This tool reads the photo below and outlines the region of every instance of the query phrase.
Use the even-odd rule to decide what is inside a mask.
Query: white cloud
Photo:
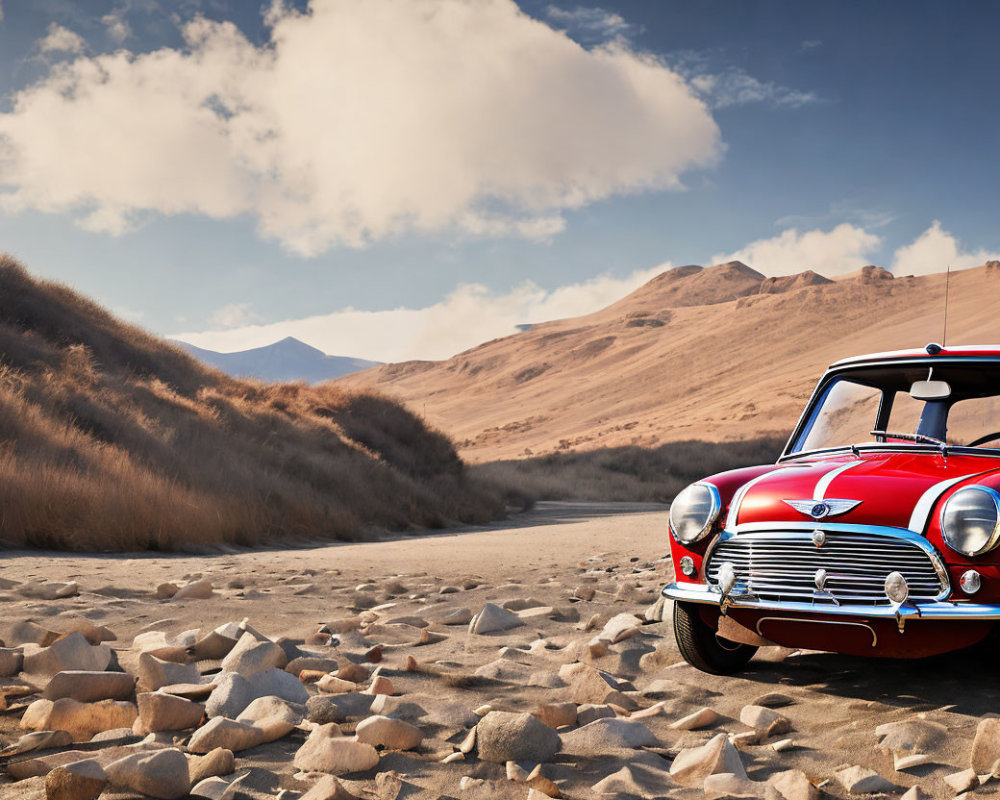
[[[934,220],[929,228],[910,244],[898,248],[893,255],[892,270],[897,275],[922,274],[944,272],[947,268],[958,269],[979,266],[990,260],[1000,260],[1000,252],[990,252],[984,249],[969,251],[964,250],[958,240],[949,232],[943,229],[939,221]]]
[[[0,206],[71,214],[87,229],[118,234],[141,222],[145,213],[194,213],[216,218],[253,215],[261,233],[306,256],[339,244],[358,246],[397,234],[457,231],[468,235],[550,237],[564,226],[563,212],[618,194],[681,188],[683,172],[716,163],[722,151],[719,131],[705,105],[674,70],[618,41],[586,50],[563,33],[523,14],[512,0],[365,0],[312,0],[304,14],[275,3],[267,13],[271,38],[256,47],[234,25],[198,18],[184,27],[186,47],[137,54],[121,51],[54,65],[43,80],[14,95],[12,108],[0,120]]]
[[[117,9],[101,17],[101,22],[105,27],[110,37],[116,42],[121,43],[131,35],[131,29],[125,17],[126,10],[124,8]]]
[[[564,9],[551,4],[546,10],[546,17],[558,26],[566,28],[570,33],[582,34],[586,37],[595,36],[606,39],[624,36],[629,32],[632,26],[619,14],[597,7],[577,7],[573,9]]]
[[[881,238],[849,223],[843,223],[828,231],[814,230],[800,232],[794,228],[786,230],[777,236],[752,242],[734,253],[713,255],[712,263],[734,260],[740,261],[768,276],[793,275],[809,268],[827,277],[852,271],[868,264],[870,256],[876,252],[881,243]]]
[[[57,52],[76,54],[82,53],[85,48],[85,43],[82,37],[74,32],[53,22],[49,26],[46,36],[38,42],[39,50],[44,53]]]
[[[795,108],[819,102],[819,96],[812,92],[804,92],[779,85],[772,82],[763,82],[741,69],[733,68],[714,74],[705,73],[692,76],[690,82],[712,108],[721,108],[752,103],[765,103],[774,107],[786,107]]]
[[[293,336],[329,353],[392,362],[413,359],[442,359],[491,339],[515,333],[515,325],[577,316],[598,310],[614,302],[670,267],[668,263],[621,278],[602,276],[548,291],[528,282],[506,293],[493,292],[481,285],[461,285],[435,305],[419,309],[403,308],[380,311],[361,311],[349,308],[318,316],[263,325],[252,325],[230,330],[177,333],[173,337],[207,349],[232,351],[267,345],[288,336]]]
[[[250,303],[243,302],[241,303],[230,303],[216,310],[210,317],[210,323],[214,326],[221,328],[235,328],[250,325],[260,321],[260,316],[254,312]]]

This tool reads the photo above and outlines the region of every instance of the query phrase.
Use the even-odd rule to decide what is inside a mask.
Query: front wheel
[[[700,670],[710,674],[721,675],[731,675],[743,669],[758,650],[757,646],[735,643],[718,637],[716,629],[705,622],[700,615],[698,605],[675,601],[673,613],[673,624],[676,641],[681,654],[688,663]]]

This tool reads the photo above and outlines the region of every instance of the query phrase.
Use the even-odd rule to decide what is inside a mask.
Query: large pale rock
[[[209,579],[203,579],[186,584],[174,593],[171,599],[175,601],[186,599],[206,599],[211,598],[214,594],[213,585]]]
[[[138,688],[142,691],[155,691],[165,686],[179,684],[195,684],[203,682],[195,664],[179,664],[160,659],[148,652],[142,652],[138,660],[138,669],[139,675]]]
[[[986,774],[991,772],[994,765],[1000,757],[1000,719],[996,718],[981,719],[978,724],[971,751],[971,766],[978,774]]]
[[[46,800],[96,800],[108,784],[108,779],[104,770],[96,760],[89,759],[62,766],[55,767],[45,778]]]
[[[226,623],[198,639],[190,648],[192,654],[197,660],[208,659],[223,659],[235,646],[240,636],[240,629],[237,623]]]
[[[731,773],[715,773],[705,778],[703,786],[706,800],[718,800],[722,798],[760,798],[763,794],[763,787],[747,778]]]
[[[188,746],[188,750],[193,753],[206,754],[218,748],[222,748],[236,752],[258,746],[264,742],[264,733],[251,724],[238,722],[222,717],[215,717],[193,733]]]
[[[237,721],[263,726],[278,720],[294,727],[298,725],[304,720],[306,710],[303,704],[292,703],[275,696],[264,696],[254,700],[238,715]]]
[[[357,691],[358,685],[354,682],[342,679],[331,674],[326,674],[319,679],[316,684],[317,689],[322,692],[328,694],[342,694],[351,693]]]
[[[577,725],[584,726],[598,719],[607,718],[612,718],[616,716],[615,712],[610,705],[604,704],[597,705],[593,704],[580,704],[577,709]]]
[[[132,697],[135,691],[135,678],[126,673],[118,672],[69,670],[58,673],[50,680],[42,694],[43,698],[54,700],[66,697],[82,702],[91,702],[108,699],[115,700],[126,700]]]
[[[702,787],[706,778],[710,775],[721,773],[735,774],[739,779],[748,779],[739,753],[724,733],[720,733],[704,745],[682,750],[675,758],[670,768],[670,775],[679,784],[690,787]]]
[[[138,693],[137,702],[139,718],[137,724],[140,729],[135,732],[144,735],[152,732],[168,730],[182,730],[195,727],[200,724],[205,712],[202,705],[183,698],[163,693]]]
[[[306,704],[307,718],[311,723],[324,724],[340,722],[367,716],[377,697],[363,693],[352,693],[341,695],[318,695],[309,698]]]
[[[112,651],[106,645],[91,645],[81,633],[74,632],[44,648],[24,656],[23,671],[29,674],[43,676],[53,676],[60,672],[69,670],[102,671],[106,670],[112,662]]]
[[[333,775],[327,775],[318,780],[299,800],[358,800],[357,796],[353,794],[339,781]],[[378,792],[379,800],[392,800],[392,796]],[[379,773],[380,776],[387,773]]]
[[[602,630],[594,639],[611,644],[616,643],[628,638],[636,633],[642,625],[641,621],[634,615],[629,613],[622,613],[613,617],[607,622]]]
[[[512,629],[524,625],[523,621],[516,614],[493,603],[486,603],[482,609],[469,623],[469,633],[480,635]]]
[[[138,792],[160,800],[176,800],[188,794],[191,785],[186,756],[179,750],[172,747],[150,752],[140,752],[122,758],[107,765],[105,771],[113,786]]]
[[[359,723],[356,729],[356,734],[358,741],[365,742],[374,746],[394,750],[409,750],[418,748],[424,737],[421,729],[405,721],[384,716],[376,715],[366,719]]]
[[[858,765],[852,765],[833,773],[835,778],[849,794],[856,794],[896,793],[897,787],[871,769]]]
[[[820,800],[820,791],[801,770],[788,770],[773,774],[766,782],[771,790],[779,796],[773,800]]]
[[[445,610],[439,618],[440,622],[445,625],[466,625],[470,623],[473,617],[472,611],[464,607],[456,607]]]
[[[378,765],[379,761],[378,753],[372,745],[349,738],[343,737],[336,724],[320,725],[313,731],[294,757],[294,764],[299,770],[324,772],[336,775],[367,771]]]
[[[535,714],[543,722],[553,728],[558,728],[577,724],[578,714],[577,704],[570,702],[555,702],[553,703],[547,703],[539,707]]]
[[[22,735],[12,744],[0,750],[0,756],[10,756],[44,749],[64,747],[72,743],[74,738],[66,731],[59,730],[55,731],[38,731]]]
[[[245,677],[237,673],[223,672],[213,678],[217,685],[206,702],[206,712],[209,717],[224,716],[233,719],[237,717],[258,697],[275,696],[292,703],[303,704],[309,700],[309,692],[297,678],[281,669],[270,668]]]
[[[550,727],[531,714],[496,711],[490,711],[476,726],[476,740],[480,759],[498,763],[509,761],[526,761],[543,762],[551,760],[559,751],[562,745],[559,735]]]
[[[236,644],[223,660],[221,666],[223,670],[238,673],[246,677],[268,669],[274,668],[283,670],[287,664],[287,657],[284,651],[278,644],[269,640],[261,641],[251,632],[247,630],[241,637]]]
[[[574,731],[562,734],[562,751],[571,755],[594,757],[618,755],[634,748],[656,745],[657,740],[650,730],[642,723],[614,718],[606,718],[596,720]]]
[[[10,648],[0,647],[0,677],[11,677],[17,674],[22,670],[23,664],[23,650],[19,648]]]
[[[676,730],[684,730],[682,731],[696,730],[707,727],[714,724],[719,718],[718,713],[711,709],[706,707],[684,717],[672,723],[670,727]]]
[[[665,770],[642,763],[630,763],[592,786],[595,796],[630,797],[649,797],[662,798],[674,796],[678,788]]]
[[[588,665],[578,664],[571,677],[570,699],[579,704],[592,704],[597,705],[616,701],[621,695],[619,684],[611,675]],[[567,676],[562,669],[560,674],[565,680]]]
[[[788,718],[769,708],[756,705],[747,705],[742,708],[740,715],[740,721],[760,734],[776,735],[788,732],[791,728],[791,724]]]
[[[223,748],[216,748],[204,755],[192,755],[188,757],[189,776],[192,784],[196,784],[208,778],[232,774],[235,769],[235,757],[233,751]]]
[[[75,741],[88,741],[97,733],[102,731],[125,728],[131,728],[137,717],[136,705],[126,702],[105,700],[93,703],[83,703],[67,698],[61,698],[55,701],[44,699],[37,700],[26,709],[21,721],[21,727],[31,730],[42,731],[63,730],[69,732]]]

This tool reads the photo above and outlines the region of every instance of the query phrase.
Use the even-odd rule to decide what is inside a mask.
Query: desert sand
[[[788,800],[878,792],[899,796],[914,786],[934,797],[952,797],[981,780],[969,771],[977,729],[1000,697],[989,656],[979,650],[920,662],[887,662],[770,648],[762,651],[742,676],[723,679],[702,674],[683,663],[657,604],[659,588],[672,577],[663,506],[549,503],[502,523],[371,543],[195,556],[140,555],[129,557],[23,551],[4,553],[2,579],[3,639],[25,659],[0,682],[7,707],[0,717],[0,797],[44,798],[46,772],[68,761],[95,758],[99,765],[54,770],[48,780],[87,768],[115,778],[105,797],[144,796],[120,789],[131,784],[174,797],[178,782],[212,775],[195,788],[204,797],[397,798],[690,797],[752,796]],[[988,720],[975,748],[980,772],[990,773],[996,734]],[[82,665],[133,675],[56,677],[52,671]],[[24,738],[29,724],[36,728],[69,727],[76,744],[36,734]],[[260,675],[282,699],[257,700],[233,687],[260,687]],[[996,793],[1000,781],[987,777],[977,793]],[[140,677],[138,723],[131,682]]]
[[[464,460],[476,462],[523,457],[570,449],[584,450],[628,445],[649,446],[689,439],[720,441],[789,434],[822,371],[835,360],[864,353],[924,346],[943,337],[945,274],[897,277],[875,266],[831,281],[808,271],[799,275],[767,279],[737,261],[708,268],[684,267],[667,271],[617,303],[588,316],[538,324],[526,332],[488,342],[444,361],[391,364],[338,379],[345,386],[377,389],[399,399],[454,439]],[[1000,320],[994,311],[1000,299],[1000,263],[951,273],[948,344],[1000,343]]]

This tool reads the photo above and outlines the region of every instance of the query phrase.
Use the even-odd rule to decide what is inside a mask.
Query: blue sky
[[[156,332],[217,349],[242,349],[292,334],[336,354],[389,360],[445,356],[531,321],[583,313],[609,303],[667,266],[738,257],[767,275],[814,269],[831,275],[873,262],[907,275],[981,263],[1000,251],[996,197],[1000,90],[993,46],[1000,8],[989,2],[605,2],[598,6],[569,3],[435,0],[320,0],[276,5],[216,0],[0,0],[0,245],[37,274],[66,282]]]

